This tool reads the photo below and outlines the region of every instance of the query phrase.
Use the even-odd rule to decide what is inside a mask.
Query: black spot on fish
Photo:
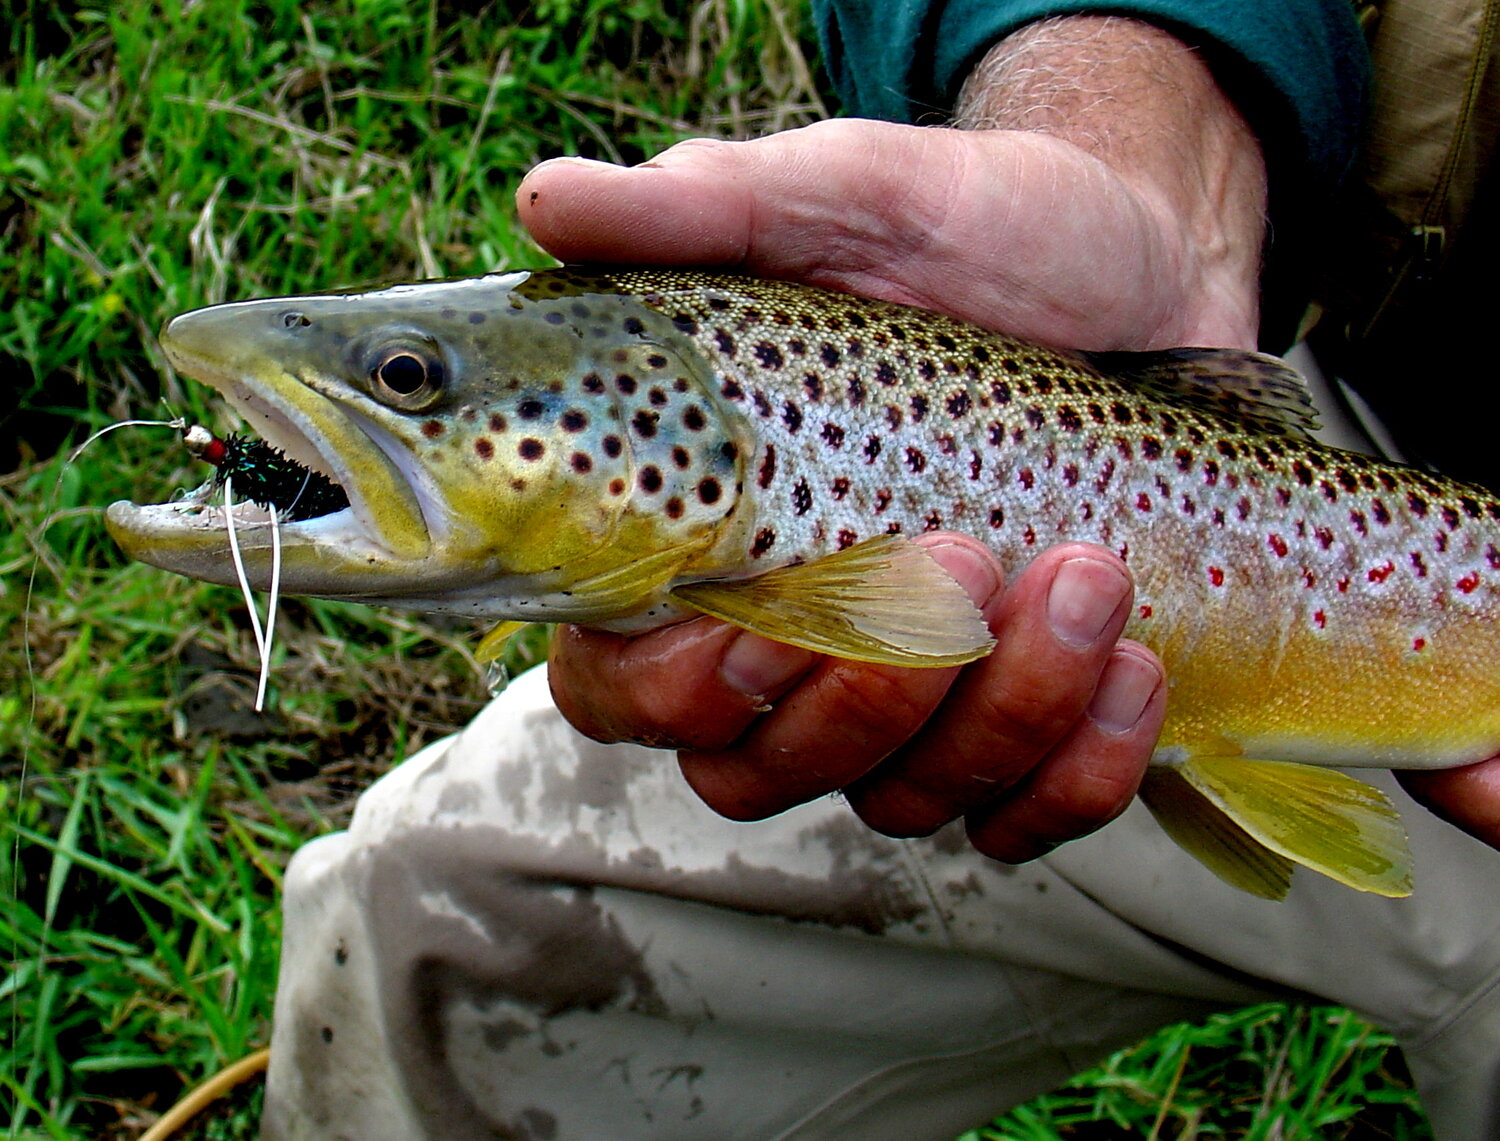
[[[773,445],[768,444],[765,448],[763,459],[757,477],[757,484],[763,490],[769,488],[775,477],[777,464],[776,450]]]
[[[475,440],[474,449],[477,455],[484,460],[488,460],[492,458],[494,453],[494,448],[492,442],[487,438],[481,437]]]
[[[759,558],[768,552],[776,542],[776,532],[770,528],[762,528],[756,535],[750,552],[751,558]]]
[[[473,325],[479,325],[484,323],[486,319],[486,313],[476,311],[472,312],[468,315],[468,322]]]
[[[722,490],[719,481],[710,477],[699,482],[696,489],[699,500],[707,506],[717,502],[721,498]]]
[[[703,411],[696,405],[689,405],[683,413],[683,425],[691,431],[701,431],[706,425],[706,420]]]
[[[888,360],[882,359],[877,364],[874,371],[876,381],[883,386],[893,386],[898,382],[899,376],[896,370]]]
[[[609,458],[617,458],[621,455],[623,447],[622,441],[620,437],[612,434],[604,437],[602,441],[602,446],[605,453]]]
[[[578,473],[585,474],[591,471],[593,466],[593,460],[587,453],[581,452],[574,452],[570,458],[570,463],[573,470]]]
[[[623,322],[623,328],[626,333],[632,335],[641,335],[645,330],[643,323],[637,317],[629,316]]]
[[[788,401],[783,405],[782,418],[788,430],[793,433],[799,430],[803,422],[803,414],[800,408],[794,402]]]
[[[681,518],[684,513],[684,504],[681,498],[675,497],[671,497],[666,502],[664,506],[665,513],[669,518],[676,519]]]
[[[691,314],[679,313],[671,318],[673,325],[680,331],[691,335],[699,333],[699,325],[697,321]]]
[[[715,330],[715,340],[719,349],[724,355],[733,358],[737,353],[737,347],[734,339],[728,331],[721,328]]]
[[[753,352],[761,366],[768,369],[780,369],[784,367],[785,361],[782,352],[776,344],[768,341],[763,341],[756,344]]]
[[[653,494],[661,490],[663,483],[663,478],[659,469],[653,465],[647,465],[640,470],[638,482],[641,489],[649,494]]]
[[[880,437],[872,435],[867,438],[863,447],[863,453],[867,463],[873,464],[882,451],[883,443]]]
[[[831,368],[837,367],[841,359],[838,349],[829,343],[824,343],[820,350],[820,358],[826,367]]]
[[[602,393],[605,389],[605,385],[602,377],[596,372],[590,372],[583,377],[581,383],[584,390],[590,393],[597,394]]]
[[[628,395],[634,394],[638,387],[638,383],[636,379],[633,375],[623,372],[616,375],[615,380],[615,385],[618,391],[623,394]]]
[[[508,423],[505,417],[498,413],[492,413],[488,419],[489,428],[493,432],[502,433],[507,430]]]
[[[541,440],[529,437],[521,440],[518,445],[518,453],[523,460],[530,461],[538,460],[545,454],[545,445]]]
[[[911,394],[909,401],[913,423],[921,423],[925,418],[929,409],[929,402],[926,396],[920,393]]]
[[[842,501],[847,495],[850,489],[850,480],[846,477],[836,477],[830,486],[830,494],[835,501]]]
[[[637,435],[643,438],[650,438],[656,435],[659,413],[643,409],[636,412],[631,421],[633,429]]]
[[[811,489],[806,479],[799,479],[792,489],[791,498],[791,504],[796,515],[800,516],[806,514],[811,508],[813,501]]]
[[[654,406],[661,407],[667,403],[668,398],[664,390],[659,387],[654,387],[650,389],[648,396],[649,402]]]
[[[691,458],[687,449],[680,446],[675,446],[672,450],[672,457],[675,466],[680,469],[685,469],[690,466]]]
[[[913,473],[921,473],[927,465],[927,458],[918,448],[908,447],[905,451],[906,464]]]
[[[820,402],[823,395],[823,381],[817,373],[807,371],[803,378],[803,388],[810,402]]]
[[[967,391],[959,390],[949,395],[946,406],[949,416],[953,418],[960,418],[968,413],[971,407],[971,400]]]
[[[565,323],[566,317],[564,314],[556,311],[549,311],[544,316],[544,320],[549,324],[555,326],[559,326]]]
[[[842,446],[845,436],[845,431],[841,426],[831,423],[825,423],[821,431],[821,437],[830,448],[838,449]]]
[[[567,432],[574,433],[584,430],[588,424],[588,417],[584,411],[577,409],[570,409],[564,413],[560,419],[560,425]]]

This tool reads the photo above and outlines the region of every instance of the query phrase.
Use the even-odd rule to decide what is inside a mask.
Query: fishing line
[[[237,579],[250,614],[252,629],[260,659],[260,673],[254,710],[262,713],[270,669],[271,647],[278,606],[281,568],[281,548],[278,511],[274,503],[268,506],[272,543],[272,571],[266,621],[263,627],[244,565],[238,540],[232,500],[232,475],[226,472],[223,477],[223,492],[226,529]]]
[[[62,482],[69,468],[88,447],[107,434],[121,427],[167,427],[182,432],[187,426],[187,420],[181,416],[168,420],[128,419],[110,424],[92,434],[69,453],[59,469],[49,497],[51,504],[37,530],[26,533],[33,552],[26,585],[22,619],[22,650],[27,686],[27,730],[21,739],[16,795],[18,799],[23,795],[29,773],[31,736],[35,729],[39,702],[34,658],[32,652],[32,614],[36,580],[43,561],[44,537],[59,517],[57,508]],[[45,907],[38,938],[37,977],[42,977],[50,947],[52,915]],[[19,900],[21,893],[21,834],[17,829],[11,847],[12,873],[11,898]],[[11,1043],[20,1042],[20,1010],[23,988],[15,987],[11,993]],[[8,1135],[13,1138],[20,1136],[25,1107],[18,1088]],[[12,963],[19,964],[19,937],[17,933],[9,958]],[[16,532],[26,531],[18,517]],[[62,568],[57,568],[60,586]]]

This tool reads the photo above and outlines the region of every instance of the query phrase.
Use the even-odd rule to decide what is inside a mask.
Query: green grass
[[[346,821],[354,796],[391,762],[469,718],[486,697],[469,632],[327,602],[284,602],[268,717],[248,712],[257,662],[246,607],[236,594],[125,563],[104,536],[99,513],[110,500],[199,484],[204,475],[166,428],[121,428],[69,461],[69,448],[116,419],[182,416],[229,428],[203,392],[166,371],[153,334],[171,313],[223,298],[542,263],[512,217],[512,188],[536,160],[567,152],[632,162],[687,134],[753,135],[823,115],[795,37],[804,13],[795,0],[547,0],[519,9],[396,0],[123,2],[10,4],[0,28],[0,444],[0,957],[0,1123],[13,1138],[134,1138],[185,1086],[267,1040],[279,929],[276,895],[284,862],[299,843]],[[1170,1029],[970,1138],[1425,1136],[1422,1118],[1387,1039],[1342,1011],[1273,1006]],[[545,652],[535,637],[513,649],[515,669]]]

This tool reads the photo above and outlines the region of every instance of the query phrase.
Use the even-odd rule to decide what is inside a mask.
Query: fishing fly
[[[281,566],[280,524],[316,518],[342,509],[349,505],[345,491],[326,477],[294,461],[266,442],[232,433],[222,438],[199,424],[184,429],[183,442],[190,453],[215,467],[214,483],[222,489],[225,523],[236,576],[248,609],[261,666],[254,708],[258,712],[263,709],[269,674],[272,642],[278,606]],[[262,624],[245,570],[239,546],[233,497],[236,492],[267,509],[272,548],[272,568],[266,618]]]
[[[199,424],[184,429],[183,440],[189,452],[216,467],[215,483],[222,485],[232,479],[243,497],[278,512],[283,522],[298,522],[333,513],[349,506],[347,495],[340,486],[321,474],[291,459],[283,452],[264,441],[232,433],[221,438]]]

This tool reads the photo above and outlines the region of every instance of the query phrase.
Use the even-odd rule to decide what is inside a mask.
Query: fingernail
[[[1111,564],[1088,558],[1078,558],[1065,561],[1056,572],[1048,597],[1048,619],[1054,634],[1066,644],[1080,648],[1091,646],[1100,638],[1130,590],[1130,583],[1121,571]]]
[[[940,542],[927,547],[928,551],[950,576],[956,580],[978,607],[982,608],[1000,588],[1001,583],[993,562],[980,553],[965,545],[949,542]]]
[[[1162,672],[1155,664],[1132,653],[1117,652],[1106,666],[1088,710],[1089,718],[1100,728],[1109,733],[1123,733],[1135,727],[1164,679]]]
[[[735,638],[721,660],[720,675],[725,684],[735,691],[759,700],[776,693],[810,668],[817,656],[808,650],[764,638],[744,631]]]

